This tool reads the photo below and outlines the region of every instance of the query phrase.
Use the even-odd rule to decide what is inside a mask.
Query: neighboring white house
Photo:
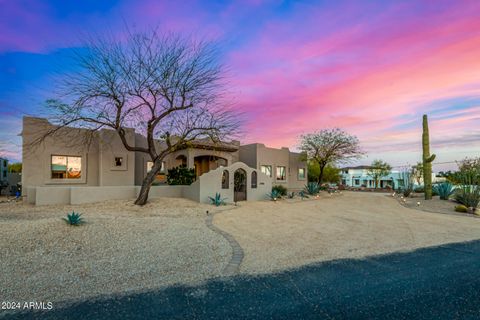
[[[371,166],[357,166],[355,167],[346,167],[341,169],[341,179],[342,185],[352,187],[356,187],[375,188],[375,179],[367,173],[370,168],[371,170]],[[404,186],[404,179],[408,179],[408,172],[407,174],[403,172],[392,170],[389,175],[380,178],[378,182],[378,188],[385,188],[388,186],[396,189]]]

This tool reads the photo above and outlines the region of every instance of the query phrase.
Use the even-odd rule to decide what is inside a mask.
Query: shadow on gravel
[[[407,253],[398,253],[357,260],[349,259],[319,263],[280,273],[257,276],[243,276],[212,280],[201,286],[192,287],[180,286],[132,295],[80,302],[65,308],[39,312],[16,314],[4,319],[272,319],[480,319],[480,304],[478,298],[480,290],[480,240],[421,249]]]

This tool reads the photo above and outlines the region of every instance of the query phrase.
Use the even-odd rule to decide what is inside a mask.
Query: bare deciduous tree
[[[302,135],[299,149],[306,153],[308,159],[318,163],[319,168],[318,183],[322,182],[325,166],[329,165],[344,163],[357,158],[361,157],[363,153],[360,147],[358,138],[340,129],[336,128],[337,129],[326,129],[314,133]]]
[[[151,31],[136,33],[127,31],[124,39],[120,40],[105,38],[98,38],[89,42],[86,48],[74,56],[79,65],[78,71],[66,77],[60,89],[61,94],[59,98],[47,100],[47,108],[53,115],[50,120],[57,126],[43,137],[54,134],[66,126],[72,126],[89,129],[89,133],[104,128],[115,130],[127,151],[146,153],[151,159],[153,166],[144,179],[136,203],[143,206],[147,201],[150,187],[161,168],[162,160],[169,154],[185,147],[193,140],[207,138],[216,143],[224,140],[238,129],[237,115],[230,109],[223,105],[223,68],[219,61],[218,51],[213,43],[195,41],[170,34],[166,35]],[[144,146],[133,145],[128,142],[127,135],[128,128],[132,128],[145,136],[146,142]]]

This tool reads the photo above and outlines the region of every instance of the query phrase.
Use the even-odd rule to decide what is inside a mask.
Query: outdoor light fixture
[[[420,206],[420,202],[417,202],[417,206]]]

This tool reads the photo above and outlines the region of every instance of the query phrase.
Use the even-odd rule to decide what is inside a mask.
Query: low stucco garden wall
[[[134,199],[138,194],[140,190],[141,186],[109,186],[95,187],[49,186],[47,187],[44,186],[40,187],[29,187],[26,191],[26,202],[37,205],[60,204],[79,204],[99,202],[109,200],[121,200]],[[189,186],[152,186],[149,195],[150,198],[172,197],[183,197],[183,189]]]
[[[227,167],[221,167],[210,171],[202,175],[190,186],[174,186],[170,185],[156,186],[151,187],[149,195],[151,199],[166,197],[175,198],[186,198],[195,201],[205,203],[211,203],[209,198],[219,192],[228,204],[234,202],[234,172],[239,169],[246,171],[246,188],[247,200],[251,201],[264,200],[271,189],[271,178],[257,170],[249,167],[245,164],[241,162],[237,162]],[[60,186],[49,186],[27,187],[24,194],[26,202],[38,205],[61,204],[81,204],[99,202],[110,200],[125,200],[137,198],[141,188],[140,186]],[[229,184],[227,189],[222,189],[222,175],[225,170],[228,171],[229,179]],[[251,178],[253,170],[257,172],[257,187],[252,189],[251,182]]]

